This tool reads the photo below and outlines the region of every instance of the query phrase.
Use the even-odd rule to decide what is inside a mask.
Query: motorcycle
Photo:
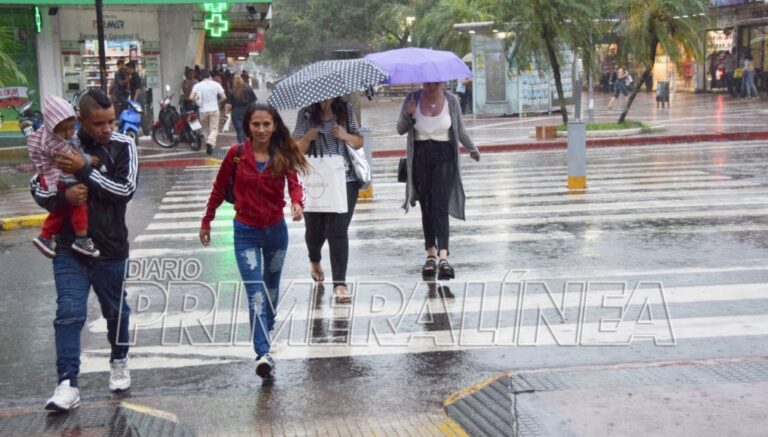
[[[177,146],[179,142],[187,143],[192,151],[196,151],[200,150],[202,146],[204,138],[202,126],[197,114],[197,108],[190,108],[180,114],[177,110],[171,103],[173,94],[168,94],[161,103],[158,118],[153,125],[151,134],[153,141],[163,148],[172,148]],[[166,92],[170,92],[170,86],[166,84]]]
[[[26,138],[42,126],[44,121],[43,114],[39,111],[32,109],[34,102],[31,98],[34,92],[33,90],[29,90],[30,100],[19,107],[15,107],[12,109],[16,112],[20,130]]]
[[[135,100],[128,99],[123,109],[120,113],[118,120],[118,132],[133,138],[134,144],[138,145],[139,135],[141,128],[142,108],[139,102]]]

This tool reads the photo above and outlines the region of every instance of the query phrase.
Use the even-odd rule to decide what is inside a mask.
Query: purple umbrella
[[[389,78],[383,83],[396,84],[402,84],[432,82],[444,82],[457,79],[472,77],[472,73],[458,56],[452,52],[418,48],[404,48],[369,54],[364,58],[377,65],[389,74]]]

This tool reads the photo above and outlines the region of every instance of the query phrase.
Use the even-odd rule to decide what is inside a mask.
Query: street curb
[[[479,391],[498,380],[502,378],[511,375],[507,372],[500,372],[478,383],[468,387],[463,388],[449,395],[443,403],[443,407],[447,407],[458,402],[471,395]]]
[[[37,215],[16,216],[0,218],[0,230],[13,230],[31,227],[40,227],[47,216],[47,214],[35,214]]]
[[[768,131],[758,131],[756,132],[699,134],[687,135],[654,135],[631,137],[599,138],[587,140],[587,147],[617,147],[639,145],[672,144],[706,142],[745,141],[768,140]],[[555,150],[567,148],[567,141],[560,140],[488,145],[478,145],[479,151],[485,153],[495,153],[540,150]],[[387,150],[373,151],[373,158],[384,158],[405,157],[406,150]],[[466,149],[462,148],[462,152],[466,152]]]

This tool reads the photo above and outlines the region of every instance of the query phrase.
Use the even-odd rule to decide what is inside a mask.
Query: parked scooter
[[[34,90],[29,90],[28,93],[30,97],[30,100],[19,107],[14,107],[14,111],[17,113],[19,128],[26,138],[33,133],[43,125],[43,114],[39,111],[32,109],[34,102],[31,95],[34,95]]]
[[[163,148],[173,148],[180,142],[187,143],[192,151],[196,151],[200,150],[202,146],[204,137],[202,126],[199,120],[196,107],[185,111],[180,115],[177,110],[171,103],[173,95],[168,94],[163,100],[160,105],[161,109],[158,115],[158,120],[154,123],[151,134],[153,141]],[[170,92],[170,86],[166,84],[166,94]]]
[[[139,135],[141,128],[142,108],[139,102],[135,100],[128,99],[119,115],[118,122],[118,132],[133,138],[134,144],[138,145]]]

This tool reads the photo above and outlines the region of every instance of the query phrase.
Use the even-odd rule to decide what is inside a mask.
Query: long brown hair
[[[233,80],[233,86],[232,91],[235,99],[240,99],[240,98],[243,93],[245,89],[245,83],[242,78],[238,75],[236,75]]]
[[[250,128],[250,120],[252,115],[258,111],[264,111],[270,114],[273,119],[275,130],[272,134],[269,143],[268,150],[272,163],[272,176],[282,176],[288,172],[301,172],[305,173],[311,168],[305,156],[301,152],[291,133],[278,112],[270,105],[259,103],[255,103],[248,106],[243,119],[243,130],[246,136],[252,141],[252,136]]]
[[[331,104],[331,112],[335,115],[337,124],[343,128],[347,128],[347,103],[339,97],[336,97]],[[318,102],[311,105],[309,109],[310,121],[312,126],[317,126],[322,125],[322,110],[321,103]]]

